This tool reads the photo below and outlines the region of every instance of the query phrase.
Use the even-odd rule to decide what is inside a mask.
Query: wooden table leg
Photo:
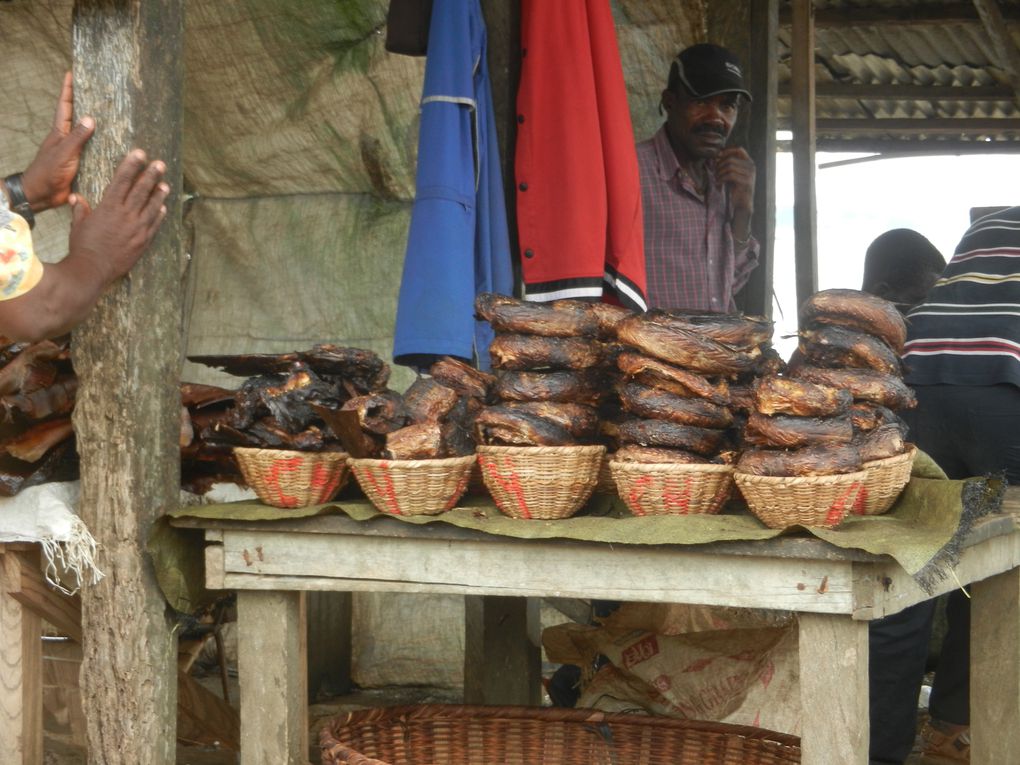
[[[41,618],[11,595],[21,591],[23,566],[33,565],[30,556],[0,544],[0,749],[3,753],[1,760],[18,765],[40,765],[43,761],[43,731]]]
[[[971,585],[971,680],[970,701],[971,733],[971,765],[992,765],[1020,762],[1020,568],[1009,571]]]
[[[868,622],[854,621],[849,616],[800,613],[799,618],[799,648],[800,694],[803,711],[802,726],[802,765],[867,765],[869,742],[868,693]]]
[[[306,625],[304,593],[242,590],[238,592],[238,662],[241,720],[241,765],[306,765],[308,761]]]
[[[465,663],[464,702],[470,704],[497,705],[538,705],[541,701],[541,654],[539,646],[539,600],[532,598],[489,596],[465,596]]]

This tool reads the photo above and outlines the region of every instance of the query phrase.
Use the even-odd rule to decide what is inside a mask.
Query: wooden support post
[[[307,597],[307,627],[308,685],[309,703],[313,702],[320,692],[332,696],[346,695],[351,688],[352,632],[352,594],[348,592],[308,592]]]
[[[240,678],[241,742],[241,765],[305,765],[308,761],[306,627],[305,594],[296,592],[256,591],[238,591],[238,661]],[[260,725],[258,720],[272,720],[273,725]]]
[[[14,595],[21,592],[24,570],[33,566],[38,570],[38,552],[33,555],[0,544],[0,750],[3,762],[13,765],[43,765],[43,732],[41,618],[30,609],[23,606]]]
[[[465,647],[464,702],[470,704],[501,705],[538,705],[541,699],[541,653],[538,645],[539,601],[534,598],[526,598],[491,596],[466,596],[465,601],[466,625]]]
[[[800,694],[803,711],[802,726],[802,765],[867,765],[869,760],[868,649],[868,622],[851,620],[848,616],[801,613],[799,617],[799,648]]]
[[[815,187],[815,96],[814,92],[815,74],[814,10],[812,0],[792,0],[793,20],[791,38],[791,109],[793,138],[795,262],[796,266],[796,290],[798,306],[817,290],[817,225]]]
[[[972,584],[971,643],[971,732],[972,746],[970,762],[974,765],[992,765],[1020,762],[1020,728],[1015,724],[1020,717],[1020,570],[1015,569]]]
[[[756,182],[752,231],[760,246],[759,264],[736,299],[739,308],[745,313],[757,315],[771,315],[774,262],[776,143],[778,77],[777,72],[778,21],[779,17],[778,0],[715,0],[707,6],[708,41],[725,46],[737,54],[744,65],[745,79],[753,96],[753,103],[742,107],[731,142],[745,147],[756,164]]]
[[[176,650],[172,623],[144,547],[156,517],[179,503],[179,387],[181,360],[180,138],[183,61],[183,0],[74,0],[72,28],[76,113],[93,115],[99,127],[84,152],[78,186],[84,197],[96,205],[120,160],[136,145],[167,163],[166,179],[173,191],[168,202],[169,213],[155,242],[127,278],[110,290],[84,324],[75,331],[72,346],[79,387],[74,417],[82,471],[81,515],[99,543],[98,566],[108,577],[83,592],[84,657],[82,679],[90,761],[109,765],[171,765],[175,762],[176,694]]]

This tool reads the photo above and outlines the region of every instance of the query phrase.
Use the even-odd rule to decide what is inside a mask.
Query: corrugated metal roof
[[[971,3],[874,0],[866,3],[835,0],[816,0],[816,114],[819,147],[888,142],[896,146],[938,142],[944,145],[994,143],[998,148],[1014,148],[1007,143],[1020,140],[1020,111],[1011,90],[1009,73],[998,64],[992,42]],[[886,89],[877,98],[858,93],[851,97],[835,97],[829,94],[838,86],[922,86],[926,88],[970,88],[998,86],[1002,92],[982,93],[982,98],[947,99],[944,94],[912,91],[900,98]],[[781,25],[779,39],[779,93],[787,92],[790,78],[791,27]],[[1020,19],[1020,2],[998,2],[1007,19]],[[867,129],[848,120],[896,120],[894,131],[875,124]],[[779,99],[780,126],[789,125],[790,99]],[[1020,21],[1011,21],[1009,28],[1015,41]],[[931,14],[951,14],[953,18],[933,20]],[[902,125],[902,120],[918,120],[918,126]],[[781,3],[781,12],[789,13],[789,2]],[[842,18],[839,24],[833,20],[834,14]],[[969,13],[971,21],[959,19]],[[948,121],[967,120],[961,125]]]

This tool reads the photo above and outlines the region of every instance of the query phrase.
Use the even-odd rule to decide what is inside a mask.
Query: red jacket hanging
[[[526,298],[539,301],[567,298],[607,298],[632,308],[645,310],[645,275],[640,186],[634,138],[609,0],[522,0],[521,78],[517,98],[518,125],[515,157],[517,222]]]

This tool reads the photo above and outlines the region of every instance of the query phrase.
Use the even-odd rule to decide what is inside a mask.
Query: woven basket
[[[382,512],[399,516],[435,515],[453,508],[466,491],[476,455],[441,459],[407,460],[350,459],[350,466],[360,486],[373,505]]]
[[[359,710],[339,716],[321,730],[319,740],[323,765],[584,765],[781,765],[801,762],[799,741],[797,737],[745,726],[628,714],[611,714],[585,709],[436,705]]]
[[[905,452],[888,458],[866,462],[863,467],[867,474],[864,484],[851,512],[857,515],[877,515],[887,512],[895,502],[909,481],[916,449],[913,445],[909,445]]]
[[[596,484],[599,467],[606,447],[600,445],[576,446],[479,446],[477,450],[484,481],[497,506],[504,514],[514,518],[547,520],[560,519],[573,515],[588,500]]]
[[[620,496],[634,515],[681,515],[718,513],[733,492],[733,469],[732,465],[667,463],[638,463],[613,461],[611,465],[614,477]]]
[[[785,477],[761,476],[735,472],[734,479],[744,497],[751,512],[768,527],[779,529],[794,525],[834,528],[840,524],[852,510],[867,474],[864,470],[846,474],[821,476]]]
[[[244,479],[264,503],[278,508],[297,508],[329,502],[345,484],[349,476],[347,454],[343,452],[307,452],[239,447],[235,447],[233,452]]]

